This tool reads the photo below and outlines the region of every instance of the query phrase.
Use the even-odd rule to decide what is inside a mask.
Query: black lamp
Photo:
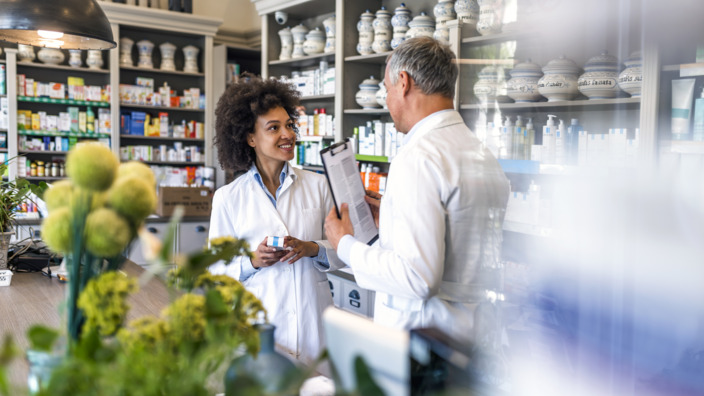
[[[21,44],[25,44],[40,47],[48,47],[70,49],[95,49],[102,50],[116,47],[109,21],[102,9],[95,0],[0,0],[0,40]]]

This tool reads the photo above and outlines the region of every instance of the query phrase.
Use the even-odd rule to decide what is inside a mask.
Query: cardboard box
[[[156,214],[160,216],[171,216],[178,205],[184,206],[184,216],[209,216],[211,211],[212,197],[211,190],[206,187],[160,187],[157,194],[157,203]]]

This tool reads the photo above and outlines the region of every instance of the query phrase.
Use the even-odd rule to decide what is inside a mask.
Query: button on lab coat
[[[275,207],[256,180],[253,169],[214,193],[209,237],[232,236],[249,241],[250,249],[254,251],[266,236],[291,236],[304,241],[314,241],[326,249],[328,260],[336,262],[337,256],[329,243],[324,238],[324,219],[333,204],[326,179],[323,175],[290,167],[290,171],[282,186]],[[332,304],[332,297],[326,275],[313,265],[314,259],[306,256],[293,264],[279,262],[272,266],[260,269],[243,282],[244,286],[262,301],[267,311],[269,321],[276,326],[275,340],[278,345],[295,357],[306,363],[311,363],[324,348],[322,321],[322,311]],[[219,263],[210,267],[210,271],[216,274],[226,274],[236,279],[240,277],[242,260],[248,261],[243,265],[250,265],[248,257],[237,257],[231,264]]]

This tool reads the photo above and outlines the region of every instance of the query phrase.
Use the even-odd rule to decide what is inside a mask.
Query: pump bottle
[[[542,146],[542,163],[547,164],[555,164],[555,135],[556,129],[554,121],[555,115],[548,115],[548,120],[545,126],[543,126]]]
[[[579,144],[579,138],[580,132],[583,128],[579,123],[578,119],[572,117],[571,121],[571,125],[567,129],[567,133],[565,136],[565,150],[567,163],[573,165],[577,164],[578,160]]]
[[[511,121],[509,116],[507,116],[504,125],[501,129],[501,141],[500,152],[499,154],[501,159],[511,159],[511,153],[513,145],[513,125]]]
[[[525,159],[523,155],[524,153],[524,131],[525,129],[523,125],[522,117],[518,115],[515,125],[513,137],[513,141],[512,158],[520,160]]]
[[[564,121],[560,119],[559,125],[555,132],[555,164],[561,165],[565,165],[565,133],[566,127]]]
[[[535,137],[535,132],[534,127],[532,122],[532,118],[529,118],[524,131],[524,158],[527,160],[531,160],[531,150],[534,143]]]

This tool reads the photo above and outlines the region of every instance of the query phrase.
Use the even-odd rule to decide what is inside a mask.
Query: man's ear
[[[405,96],[410,92],[413,82],[413,81],[409,74],[405,71],[401,71],[399,74],[399,83],[401,84],[400,89],[403,96]]]

